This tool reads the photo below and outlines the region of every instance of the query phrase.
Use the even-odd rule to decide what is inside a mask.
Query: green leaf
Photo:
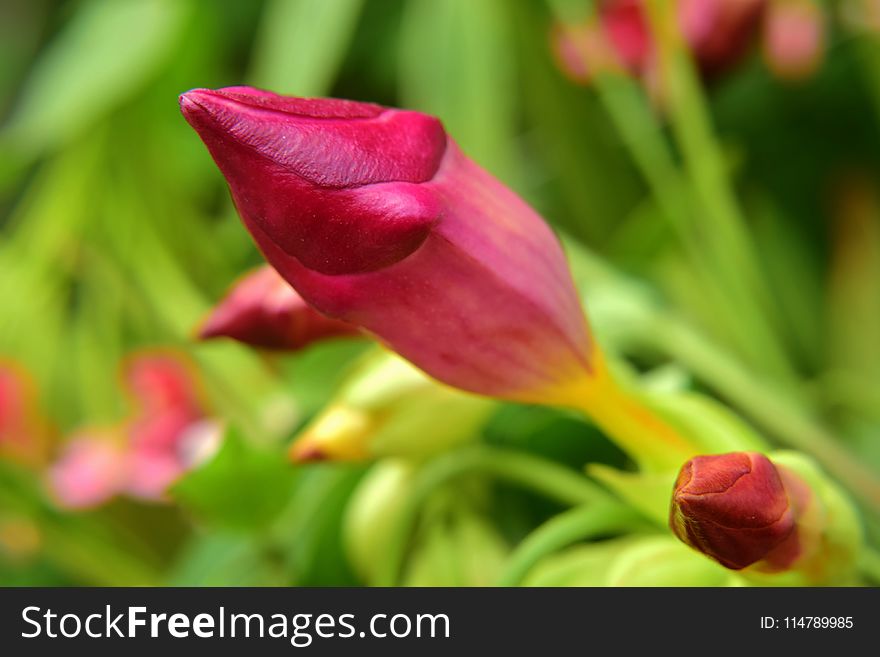
[[[196,539],[189,543],[172,570],[165,584],[169,586],[266,586],[280,584],[278,573],[273,570],[272,565],[261,552],[258,545],[248,536],[211,533]]]
[[[722,453],[736,451],[766,451],[769,447],[764,439],[746,422],[734,412],[713,398],[692,392],[668,392],[647,394],[643,398],[644,403],[664,418],[679,434],[683,436],[703,454]]]
[[[611,490],[633,507],[661,526],[665,526],[667,522],[676,472],[640,473],[624,471],[597,463],[587,465],[587,473]]]
[[[578,468],[585,462],[599,461],[623,467],[627,459],[619,449],[579,415],[565,411],[544,407],[507,404],[499,404],[498,410],[491,418],[484,431],[485,438],[489,444],[520,449]]]
[[[280,92],[303,96],[318,96],[327,94],[347,51],[359,17],[363,0],[271,0],[266,6],[255,54],[252,75],[253,83]]]
[[[635,539],[631,537],[621,538],[577,545],[567,548],[540,561],[526,577],[523,582],[523,586],[536,587],[587,586],[594,587],[606,585],[608,571],[621,552],[627,548]]]
[[[337,464],[319,464],[304,468],[296,486],[295,503],[288,508],[282,520],[277,523],[274,537],[276,542],[284,551],[287,566],[298,586],[351,586],[357,583],[355,575],[350,568],[344,552],[342,531],[344,511],[363,472],[363,468]]]
[[[440,116],[449,132],[471,157],[507,182],[515,184],[520,174],[514,142],[515,134],[515,72],[510,55],[516,50],[512,42],[507,5],[496,0],[447,0],[443,2],[427,2],[416,0],[406,6],[400,44],[401,81],[400,88],[404,105]]]
[[[17,108],[2,135],[29,154],[34,154],[77,135],[103,114],[122,102],[142,86],[170,54],[183,25],[188,3],[175,0],[90,0],[80,5],[80,10],[42,54],[31,73]]]
[[[238,530],[259,530],[267,528],[280,514],[289,500],[296,474],[281,450],[259,447],[249,443],[235,431],[230,431],[226,436],[220,449],[214,458],[186,476],[173,487],[172,495],[184,508],[209,525]]]
[[[329,340],[286,358],[279,363],[289,391],[296,399],[298,408],[304,416],[309,416],[320,410],[335,394],[353,365],[362,354],[370,353],[374,345],[364,340]]]
[[[634,541],[621,552],[606,573],[608,586],[666,587],[677,586],[711,586],[716,587],[737,585],[738,580],[733,573],[669,536],[653,536]]]
[[[522,108],[529,126],[529,140],[541,162],[533,165],[546,180],[548,191],[555,191],[559,199],[550,209],[543,202],[541,208],[547,218],[580,239],[599,246],[623,227],[645,191],[638,179],[630,159],[607,114],[591,91],[573,84],[561,74],[551,56],[550,37],[550,17],[540,10],[540,3],[506,3],[516,18],[523,89]]]

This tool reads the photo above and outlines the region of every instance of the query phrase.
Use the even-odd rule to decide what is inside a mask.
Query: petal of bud
[[[383,267],[405,258],[424,241],[440,210],[431,197],[421,192],[417,184],[429,180],[436,172],[446,149],[446,137],[438,120],[420,113],[392,110],[370,104],[331,99],[288,98],[258,90],[237,88],[214,91],[199,88],[180,96],[181,111],[202,138],[229,183],[238,210],[249,230],[262,232],[288,254],[315,271],[331,275],[363,272]]]
[[[212,311],[199,330],[199,337],[203,339],[227,337],[254,347],[275,350],[296,351],[325,338],[358,335],[358,329],[353,325],[326,317],[308,305],[296,291],[270,266],[263,266],[247,274],[235,284],[227,295]]]
[[[348,101],[288,98],[240,88],[218,91],[194,90],[181,96],[181,111],[200,135],[226,178],[242,219],[270,263],[313,306],[327,315],[362,327],[434,377],[453,386],[488,395],[539,403],[555,400],[596,373],[598,358],[559,242],[541,218],[516,195],[462,154],[435,117]]]
[[[773,555],[768,569],[775,581],[787,585],[851,585],[857,581],[857,566],[863,544],[862,523],[854,504],[839,486],[824,473],[813,460],[801,453],[793,451],[776,451],[771,456],[796,509],[798,541],[797,561],[785,573],[781,573],[786,564],[784,551]],[[752,578],[763,584],[761,573],[749,573]]]

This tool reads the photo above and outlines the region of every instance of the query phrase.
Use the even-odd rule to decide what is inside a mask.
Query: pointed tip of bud
[[[314,420],[291,446],[289,453],[290,459],[296,463],[303,463],[327,460],[340,461],[358,461],[366,459],[369,455],[369,447],[367,442],[372,424],[371,419],[362,411],[337,404],[329,408]]]
[[[297,464],[301,464],[316,463],[329,460],[328,454],[318,446],[314,444],[305,444],[295,443],[289,451],[289,458],[292,463]]]
[[[195,88],[179,95],[180,108],[184,114],[205,112],[218,115],[225,111],[263,110],[288,115],[293,118],[312,119],[366,119],[375,118],[390,110],[377,104],[333,98],[310,98],[282,96],[269,91],[247,86],[235,86],[218,89]]]
[[[228,333],[223,322],[219,321],[214,313],[211,313],[201,324],[196,327],[193,333],[194,337],[200,341],[210,340],[215,338],[226,337]]]
[[[793,533],[797,520],[784,483],[773,463],[762,454],[750,452],[738,452],[726,454],[694,457],[684,465],[675,484],[670,519],[670,527],[682,541],[732,569],[741,569],[770,557]]]
[[[179,103],[182,114],[201,136],[223,169],[223,163],[215,148],[220,142],[234,143],[255,150],[283,170],[292,173],[321,188],[339,189],[385,182],[424,182],[434,177],[447,146],[446,132],[438,118],[418,112],[393,109],[370,103],[340,99],[289,97],[250,87],[241,86],[216,89],[196,88],[179,95]]]
[[[215,90],[194,89],[180,96],[181,112],[203,141],[228,182],[237,207],[249,229],[314,271],[330,275],[360,273],[400,262],[422,244],[441,212],[440,199],[416,186],[435,177],[447,150],[447,136],[440,121],[430,115],[348,100],[287,97],[245,86]]]

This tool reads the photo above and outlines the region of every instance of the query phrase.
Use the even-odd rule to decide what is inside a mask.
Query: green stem
[[[678,314],[665,308],[639,284],[620,273],[599,256],[586,249],[567,244],[586,286],[586,296],[610,294],[623,301],[628,311],[624,314],[613,313],[606,317],[600,312],[593,315],[600,337],[622,355],[649,352],[658,353],[682,365],[698,379],[786,445],[810,453],[871,509],[869,531],[880,513],[880,476],[854,458],[801,401],[790,396],[775,382],[762,377]],[[880,536],[880,527],[873,535]]]
[[[648,107],[642,91],[635,81],[618,73],[597,74],[595,82],[598,95],[608,115],[647,183],[664,219],[669,223],[683,245],[697,278],[705,287],[705,298],[740,350],[747,354],[757,351],[753,336],[762,330],[753,328],[757,315],[753,312],[741,312],[736,303],[731,303],[729,276],[720,270],[720,261],[706,250],[706,228],[699,213],[695,212],[688,188],[688,181],[679,169],[656,116]]]
[[[137,198],[137,186],[130,176],[121,176],[116,188],[105,193],[106,210],[114,216],[130,216],[134,231],[130,237],[116,236],[118,253],[134,252],[138,256],[119,260],[118,265],[136,285],[156,315],[181,346],[192,347],[192,333],[198,322],[210,308],[210,304],[163,242],[150,216],[128,205],[127,198]],[[226,415],[251,433],[259,436],[263,431],[257,419],[260,409],[268,397],[277,391],[275,378],[257,356],[240,349],[212,346],[192,352],[213,388],[221,395]],[[138,241],[136,249],[125,243],[126,239]]]
[[[397,523],[388,554],[378,578],[378,584],[382,586],[392,586],[396,584],[401,572],[403,562],[422,507],[431,494],[443,485],[463,475],[478,472],[498,477],[536,491],[564,504],[579,505],[601,502],[608,503],[612,499],[609,494],[585,477],[563,466],[523,453],[485,446],[472,446],[440,456],[427,464],[419,473],[405,507]]]
[[[571,509],[552,518],[539,527],[520,543],[511,555],[498,581],[498,586],[509,587],[520,585],[533,566],[544,557],[576,542],[626,530],[646,527],[641,516],[628,507],[615,503],[601,503]]]
[[[708,105],[694,64],[679,32],[674,4],[666,0],[650,0],[647,5],[654,37],[658,47],[662,81],[674,136],[683,157],[685,169],[693,190],[696,212],[693,227],[725,293],[726,301],[743,314],[739,321],[750,330],[740,333],[743,348],[784,382],[793,384],[796,378],[790,362],[776,335],[772,318],[774,309],[744,217],[731,184],[722,150],[714,135]]]
[[[705,295],[721,327],[744,355],[757,366],[772,369],[773,375],[792,385],[794,378],[791,366],[766,317],[772,309],[745,225],[729,183],[721,152],[712,135],[708,113],[695,72],[683,48],[671,49],[665,35],[659,34],[666,68],[672,68],[664,78],[670,80],[670,101],[673,126],[684,156],[688,176],[682,173],[657,117],[648,104],[637,81],[616,72],[598,72],[594,80],[599,99],[647,183],[663,216],[671,225],[684,245],[697,279],[706,286]],[[574,24],[568,3],[550,1],[551,9],[562,24]]]
[[[878,116],[880,116],[880,38],[872,31],[866,31],[866,33],[860,36],[857,44],[859,59],[862,65],[862,70]]]
[[[658,315],[655,322],[641,336],[643,340],[681,363],[743,410],[767,430],[788,445],[814,455],[839,480],[847,485],[875,514],[880,513],[880,481],[873,471],[856,460],[835,438],[830,432],[807,414],[799,404],[782,390],[742,366],[685,323],[673,317]]]

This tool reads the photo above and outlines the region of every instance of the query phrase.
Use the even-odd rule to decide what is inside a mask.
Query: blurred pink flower
[[[182,355],[172,351],[139,352],[128,359],[123,369],[123,380],[133,399],[134,411],[127,425],[128,445],[128,475],[124,487],[127,492],[135,496],[148,499],[161,499],[168,487],[193,464],[187,460],[183,446],[185,438],[193,436],[192,427],[205,427],[207,418],[206,408],[195,367]],[[212,435],[205,431],[200,434],[206,440],[220,437],[216,429]]]
[[[767,0],[678,0],[678,13],[679,25],[685,40],[689,45],[699,66],[704,73],[710,75],[723,72],[738,62],[751,44],[760,26],[761,15],[767,5]]]
[[[637,76],[645,73],[653,56],[650,31],[639,0],[610,0],[599,4],[596,17],[575,26],[554,26],[551,43],[560,69],[576,83],[588,83],[598,72],[625,71]]]
[[[63,506],[78,508],[97,506],[120,493],[143,499],[162,500],[168,488],[187,470],[209,456],[219,441],[221,433],[219,423],[207,417],[194,368],[183,356],[170,352],[142,352],[130,357],[123,367],[123,384],[131,399],[132,413],[118,428],[84,432],[71,440],[50,472],[50,484],[55,495]]]
[[[764,21],[763,42],[764,58],[771,71],[780,78],[794,80],[806,78],[813,74],[820,64],[824,50],[825,40],[825,20],[822,10],[814,0],[771,0]]]
[[[783,78],[802,77],[813,72],[821,60],[824,38],[824,15],[814,0],[678,0],[676,9],[679,29],[702,73],[711,78],[728,70],[740,61],[763,28],[765,57],[772,71]],[[576,82],[587,83],[598,70],[624,70],[647,81],[656,80],[656,52],[643,0],[599,0],[595,17],[582,24],[553,28],[552,47],[561,69]]]
[[[618,68],[640,77],[650,77],[655,74],[656,56],[654,43],[643,0],[602,0],[598,3],[596,17],[580,25],[554,31],[553,46],[563,70],[576,81],[586,82],[594,72],[610,62],[615,62]],[[737,62],[747,48],[758,26],[766,0],[679,0],[677,8],[679,27],[701,70],[708,75],[713,75],[724,71]]]
[[[51,467],[49,473],[49,481],[52,492],[61,505],[70,508],[85,508],[97,506],[107,501],[120,491],[127,476],[126,454],[120,438],[107,428],[96,430],[84,430],[76,435],[65,445],[59,458]]]
[[[642,70],[648,63],[652,56],[653,47],[650,30],[641,0],[606,0],[599,5],[599,20],[603,30],[618,56],[620,61],[625,68],[635,71]]]
[[[136,413],[147,416],[172,410],[197,415],[201,414],[202,401],[195,368],[182,354],[171,351],[156,350],[138,352],[127,359],[123,365],[122,374],[123,384],[133,401]]]

